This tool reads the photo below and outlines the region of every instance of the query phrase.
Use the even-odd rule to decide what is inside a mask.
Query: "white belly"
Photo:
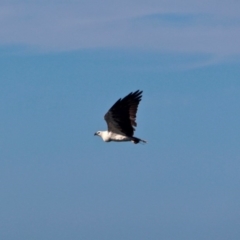
[[[129,137],[122,135],[110,132],[109,133],[109,137],[110,139],[108,140],[113,141],[130,141],[131,139]]]

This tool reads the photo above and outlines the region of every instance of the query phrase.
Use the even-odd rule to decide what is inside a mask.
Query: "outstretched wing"
[[[105,115],[104,118],[106,120],[108,127],[108,131],[115,132],[113,133],[123,134],[130,137],[133,136],[135,129],[134,127],[137,126],[136,119],[136,115],[139,103],[141,101],[142,95],[142,91],[136,90],[138,91],[132,92],[122,99],[120,98],[109,110]]]

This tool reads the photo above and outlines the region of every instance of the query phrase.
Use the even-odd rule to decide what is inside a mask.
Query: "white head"
[[[110,140],[108,131],[96,131],[98,132],[94,133],[94,136],[99,136],[104,140],[102,141],[108,142]]]

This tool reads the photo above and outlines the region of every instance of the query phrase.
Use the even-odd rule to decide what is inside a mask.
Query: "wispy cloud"
[[[0,45],[23,45],[41,50],[50,51],[66,51],[78,49],[95,48],[133,48],[147,50],[156,50],[165,52],[182,53],[195,53],[208,54],[212,55],[214,59],[218,58],[220,59],[231,56],[235,56],[240,54],[240,2],[232,0],[228,1],[223,0],[219,1],[211,0],[196,1],[184,0],[180,2],[176,0],[148,1],[115,1],[105,0],[100,2],[95,0],[82,2],[75,1],[59,2],[51,0],[52,1],[35,1],[31,3],[27,1],[12,1],[0,3]]]

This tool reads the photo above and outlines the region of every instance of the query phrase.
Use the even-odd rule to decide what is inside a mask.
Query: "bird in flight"
[[[131,93],[126,96],[122,99],[120,98],[109,110],[105,115],[104,118],[107,123],[108,129],[107,131],[98,131],[93,135],[100,136],[104,142],[108,142],[113,141],[119,142],[130,141],[136,144],[140,142],[146,143],[146,141],[141,139],[134,136],[135,127],[137,126],[136,119],[136,115],[139,103],[142,97],[142,91],[137,90],[137,91]]]

